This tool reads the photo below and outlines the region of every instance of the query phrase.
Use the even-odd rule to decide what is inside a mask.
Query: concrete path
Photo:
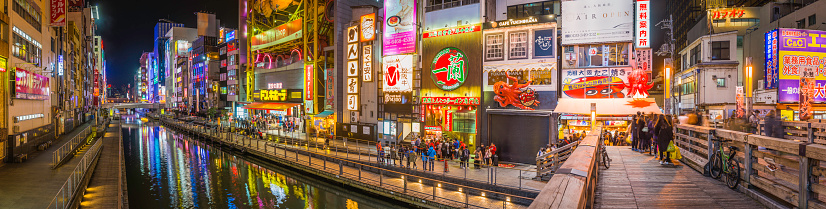
[[[120,187],[118,187],[121,182],[119,176],[121,173],[121,165],[122,160],[120,155],[121,145],[119,121],[114,121],[107,128],[102,140],[103,145],[100,158],[82,199],[80,204],[81,208],[93,208],[112,209],[117,208],[120,203],[118,200],[120,192]]]
[[[22,163],[10,163],[0,167],[0,208],[14,208],[18,209],[27,208],[34,208],[39,209],[47,207],[67,180],[90,146],[90,144],[82,148],[75,154],[73,158],[56,169],[52,170],[52,153],[65,143],[68,140],[81,133],[81,131],[87,127],[93,124],[90,122],[77,127],[71,132],[54,141],[49,149],[31,154],[26,162]]]
[[[718,208],[739,208],[748,209],[765,208],[761,204],[740,192],[730,189],[721,181],[707,177],[687,166],[682,165],[678,160],[675,165],[660,165],[653,156],[632,151],[628,146],[609,146],[606,151],[612,160],[610,169],[601,168],[597,186],[595,201],[595,208],[701,208],[705,209]]]

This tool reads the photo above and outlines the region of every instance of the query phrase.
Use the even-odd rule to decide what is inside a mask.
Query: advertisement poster
[[[302,38],[302,27],[303,20],[300,18],[295,20],[278,26],[274,28],[253,36],[251,40],[252,50],[254,51],[277,45],[283,43],[294,40]]]
[[[774,89],[778,87],[778,51],[778,36],[777,38],[778,30],[771,30],[765,34],[765,73],[765,80],[764,85],[765,89]]]
[[[777,60],[780,73],[779,78],[778,102],[785,103],[794,103],[799,101],[800,75],[803,70],[812,70],[815,80],[813,90],[815,103],[821,103],[826,102],[826,71],[824,71],[824,62],[826,62],[826,48],[820,46],[826,43],[826,31],[801,30],[797,29],[778,29],[778,41],[779,51]]]
[[[576,98],[580,99],[589,98],[626,98],[629,89],[626,88],[626,83],[628,83],[628,76],[630,76],[632,71],[632,67],[619,67],[615,68],[602,68],[580,69],[572,69],[562,70],[562,98]]]
[[[432,64],[430,76],[438,88],[447,91],[451,91],[456,89],[464,83],[467,77],[467,67],[465,53],[458,48],[448,47],[438,52],[432,61]]]
[[[15,69],[15,98],[20,99],[43,100],[48,100],[50,93],[50,86],[48,77],[33,73],[20,68]]]
[[[375,22],[376,14],[374,13],[373,13],[361,16],[361,20],[360,24],[361,32],[360,40],[361,42],[365,42],[375,40]]]
[[[385,8],[383,30],[383,56],[412,53],[415,53],[416,47],[416,29],[417,25],[415,0],[385,0],[384,4]]]
[[[562,2],[562,10],[567,13],[561,17],[565,23],[562,27],[562,45],[570,45],[589,43],[622,42],[631,42],[634,38],[634,4],[630,1],[598,0],[572,0]]]
[[[396,55],[394,56],[387,56],[383,58],[383,74],[384,78],[382,84],[382,88],[384,92],[412,92],[414,61],[414,55]]]
[[[50,0],[50,26],[57,27],[61,27],[66,25],[66,19],[67,5],[68,7],[66,0]]]
[[[736,89],[736,110],[734,114],[735,118],[745,118],[745,101],[744,90],[743,86],[737,86]]]
[[[534,33],[534,58],[547,57],[553,57],[556,49],[554,46],[555,42],[554,36],[555,38],[556,33],[554,29],[547,29],[545,30],[536,30]]]

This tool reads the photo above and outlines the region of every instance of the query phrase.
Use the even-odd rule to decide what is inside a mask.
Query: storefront
[[[482,65],[481,28],[481,24],[473,24],[464,26],[428,31],[423,34],[423,41],[421,106],[421,116],[419,120],[425,122],[421,126],[423,135],[428,138],[441,139],[457,139],[468,145],[473,153],[478,143],[478,125],[480,114],[482,75]]]
[[[526,17],[519,19],[511,19],[484,23],[483,40],[484,53],[483,82],[483,102],[481,114],[481,141],[485,144],[496,144],[498,160],[505,162],[535,163],[535,152],[525,152],[525,148],[538,149],[556,141],[558,134],[554,131],[557,127],[556,118],[552,111],[557,105],[558,66],[556,57],[558,52],[557,35],[557,23],[552,15],[543,15]]]
[[[781,118],[786,121],[800,121],[800,102],[801,96],[799,92],[805,91],[801,87],[802,80],[800,75],[807,69],[813,69],[807,79],[813,79],[814,83],[809,89],[811,102],[807,108],[812,111],[812,119],[826,119],[826,91],[824,87],[826,83],[826,73],[821,70],[825,68],[823,60],[826,55],[826,48],[812,46],[818,43],[826,43],[826,31],[791,29],[782,28],[767,32],[765,37],[766,45],[765,53],[767,66],[766,79],[776,86],[765,86],[769,88],[777,88],[777,102],[776,109]]]

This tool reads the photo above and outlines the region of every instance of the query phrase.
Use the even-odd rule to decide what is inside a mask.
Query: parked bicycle
[[[711,158],[709,170],[712,178],[718,179],[722,176],[726,177],[725,181],[727,186],[732,189],[736,189],[739,183],[740,173],[741,168],[738,161],[734,159],[734,157],[738,148],[735,146],[728,146],[729,153],[727,155],[725,152],[722,145],[725,142],[729,142],[732,140],[714,140],[719,142],[718,150],[714,152]]]
[[[608,169],[610,166],[611,159],[608,156],[606,148],[607,147],[604,143],[604,140],[601,139],[600,142],[600,149],[599,147],[601,158],[601,165]]]

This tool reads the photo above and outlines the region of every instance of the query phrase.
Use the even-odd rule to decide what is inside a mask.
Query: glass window
[[[729,60],[730,58],[729,53],[730,55],[730,41],[713,41],[712,44],[712,60]]]
[[[817,21],[816,20],[816,14],[813,14],[808,17],[809,25],[810,26],[814,25],[814,23],[815,25]]]
[[[716,83],[717,83],[717,87],[725,87],[726,85],[726,79],[724,78],[717,78]]]
[[[543,2],[537,2],[518,5],[508,6],[507,9],[507,17],[510,19],[524,18],[530,16],[547,15],[551,14],[553,5],[553,1],[545,1]]]
[[[690,58],[691,56],[690,65],[692,65],[693,67],[693,65],[701,62],[702,61],[700,55],[700,45],[697,45],[690,50]]]
[[[527,44],[528,42],[527,31],[521,31],[517,32],[513,32],[509,33],[509,58],[513,59],[518,58],[527,58]]]
[[[801,19],[797,21],[796,20],[797,27],[798,29],[802,29],[805,28],[806,23],[806,19]]]
[[[492,34],[486,36],[486,60],[500,60],[504,59],[504,47],[503,38],[504,38],[503,34]]]

